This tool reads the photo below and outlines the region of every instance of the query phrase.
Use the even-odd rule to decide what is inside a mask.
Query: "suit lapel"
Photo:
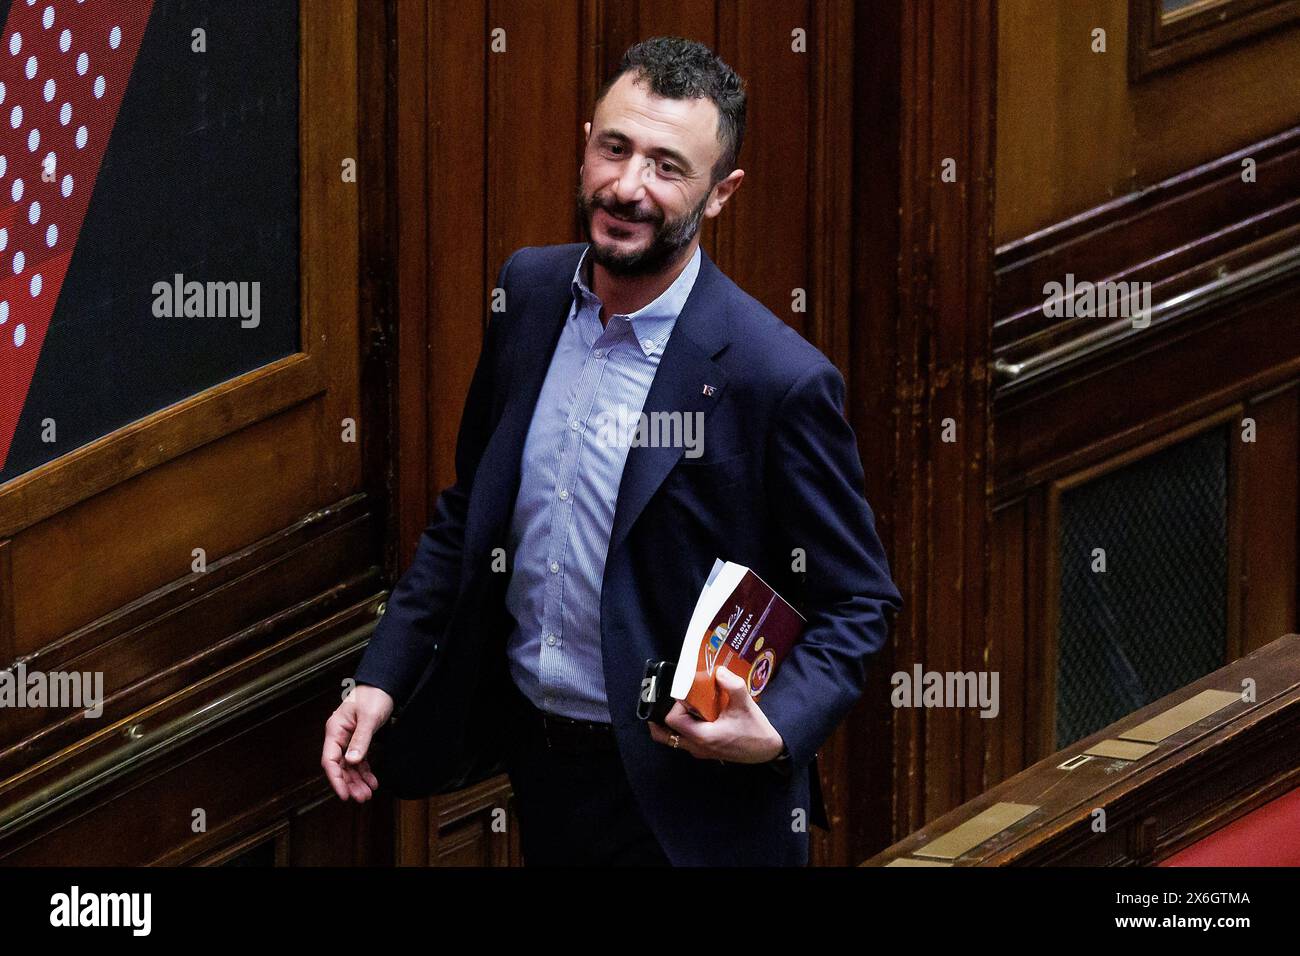
[[[700,413],[704,422],[720,400],[727,382],[726,374],[713,358],[730,342],[729,316],[721,292],[725,278],[701,248],[701,264],[696,280],[670,335],[642,410],[649,423],[655,422],[654,413],[680,413],[687,417]],[[629,450],[619,488],[608,553],[614,554],[638,516],[686,450],[681,447],[634,445]]]
[[[571,280],[585,246],[577,243],[556,274],[545,276],[530,298],[504,365],[511,373],[506,404],[477,471],[488,479],[482,508],[492,524],[488,540],[494,540],[509,524],[519,487],[523,447],[550,363],[572,304]],[[699,273],[668,340],[642,410],[652,423],[654,412],[702,413],[704,422],[725,391],[726,375],[713,359],[730,341],[729,317],[721,295],[726,279],[702,250]],[[681,447],[656,447],[647,445],[629,447],[616,504],[608,552],[612,553],[685,450]],[[494,480],[496,476],[511,476],[509,481]]]

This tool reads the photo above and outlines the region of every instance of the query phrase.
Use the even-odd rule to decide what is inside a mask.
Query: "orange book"
[[[673,678],[671,695],[704,720],[714,721],[729,702],[728,693],[717,686],[715,674],[721,666],[745,679],[751,697],[757,701],[773,678],[782,661],[801,636],[807,620],[751,569],[735,563],[716,560],[698,599],[683,644]]]

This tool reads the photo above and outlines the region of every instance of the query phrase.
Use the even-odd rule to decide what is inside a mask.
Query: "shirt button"
[[[599,359],[604,357],[604,349],[597,349],[594,353],[595,357]]]
[[[548,646],[554,646],[556,643],[556,637],[554,634],[550,634],[547,639]]]
[[[642,341],[642,345],[645,350],[651,350],[654,348],[654,344],[653,340],[646,339]]]
[[[543,696],[543,705],[549,707],[552,703],[552,698],[549,696]]]
[[[580,427],[580,423],[576,420],[572,420],[570,424],[571,429],[577,431]]]
[[[559,492],[559,498],[562,500],[567,500],[569,495],[567,489],[564,489]]]
[[[552,573],[558,572],[559,568],[558,562],[552,561],[550,564],[550,569]]]

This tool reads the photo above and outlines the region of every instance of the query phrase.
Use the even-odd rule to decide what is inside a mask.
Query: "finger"
[[[652,738],[657,742],[666,746],[676,749],[686,749],[686,743],[685,739],[681,734],[677,734],[663,727],[654,721],[648,721]],[[675,747],[672,738],[676,734],[678,739],[678,743]]]
[[[363,779],[372,790],[378,790],[378,785],[377,778],[369,766],[368,761],[362,761],[358,768]]]
[[[674,747],[672,739],[673,734],[658,725],[650,720],[650,730],[652,738],[657,742],[674,749],[681,750],[698,759],[707,759],[713,757],[707,747],[702,747],[694,741],[680,733],[676,735],[678,739],[677,743]]]
[[[665,717],[664,723],[674,731],[686,734],[693,733],[695,728],[704,722],[692,716],[679,700]]]
[[[327,723],[321,761],[321,765],[331,787],[339,798],[346,801],[350,791],[347,783],[342,760],[342,747],[346,740],[346,731],[331,718]]]
[[[720,668],[715,671],[715,681],[728,695],[726,710],[746,710],[751,706],[755,706],[748,692],[748,686],[745,680],[737,674],[727,668]]]
[[[349,765],[355,765],[364,760],[367,755],[372,737],[377,722],[373,715],[359,715],[356,728],[352,732],[349,746],[344,758]]]
[[[345,777],[350,795],[358,802],[363,802],[370,797],[370,788],[355,768],[345,766]]]

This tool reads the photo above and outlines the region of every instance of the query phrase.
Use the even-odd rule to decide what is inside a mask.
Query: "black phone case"
[[[645,671],[643,676],[637,710],[638,717],[643,720],[650,720],[663,723],[674,702],[670,692],[675,670],[675,662],[665,661],[655,661],[651,659],[646,661]]]

